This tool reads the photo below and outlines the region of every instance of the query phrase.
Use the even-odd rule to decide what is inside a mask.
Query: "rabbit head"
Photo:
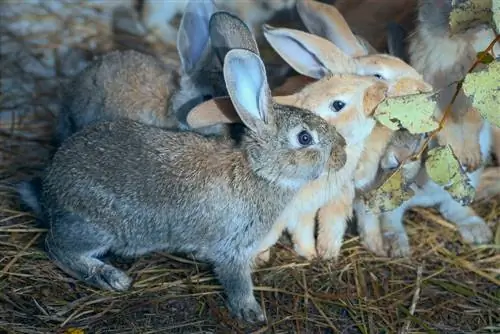
[[[222,67],[224,56],[232,48],[245,48],[258,54],[258,48],[252,33],[243,21],[228,12],[220,11],[216,8],[213,0],[195,1],[191,0],[187,4],[178,31],[177,45],[181,64],[181,71],[180,88],[171,101],[171,106],[176,112],[181,124],[184,124],[186,115],[193,107],[202,102],[218,96],[226,96],[227,92],[222,73]]]
[[[393,95],[402,93],[408,94],[431,90],[430,86],[424,83],[421,75],[414,69],[402,60],[394,56],[378,53],[372,47],[367,47],[368,43],[363,41],[352,32],[344,18],[337,9],[333,6],[310,0],[297,3],[297,9],[305,25],[312,34],[288,28],[274,28],[268,25],[264,25],[264,36],[277,53],[298,72],[303,75],[318,79],[326,72],[333,73],[352,73],[362,75],[371,75],[387,81],[391,84],[389,95]],[[402,92],[398,82],[402,80],[406,82],[404,86],[406,91]]]
[[[277,104],[272,99],[266,76],[264,64],[258,55],[248,50],[238,49],[233,49],[226,54],[223,67],[225,80],[232,105],[226,104],[226,107],[235,106],[231,109],[233,119],[239,118],[247,129],[242,144],[245,148],[252,167],[257,174],[264,175],[271,179],[282,180],[290,186],[295,188],[303,185],[302,181],[306,182],[318,178],[325,169],[325,163],[332,157],[336,157],[337,164],[333,168],[340,169],[345,162],[345,140],[334,127],[330,127],[324,120],[303,108]],[[219,114],[220,119],[227,120],[228,116]],[[215,111],[206,109],[205,113]]]
[[[394,132],[382,158],[380,161],[380,167],[385,171],[393,170],[399,167],[402,162],[412,163],[414,166],[419,168],[421,159],[408,161],[411,157],[415,155],[422,146],[423,143],[427,137],[427,134],[413,134],[403,128]]]

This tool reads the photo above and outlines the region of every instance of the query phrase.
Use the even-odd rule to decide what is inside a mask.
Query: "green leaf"
[[[482,51],[477,53],[477,58],[480,59],[480,63],[485,64],[489,64],[495,60],[495,58],[488,52],[487,52]]]
[[[465,95],[471,99],[472,104],[486,120],[500,128],[500,61],[495,61],[487,66],[485,70],[467,74],[462,86]]]
[[[413,134],[424,133],[432,131],[438,128],[439,124],[433,117],[434,112],[437,107],[436,97],[436,93],[422,93],[388,98],[378,105],[374,113],[375,119],[385,126],[393,130],[406,129]]]
[[[372,212],[376,214],[393,210],[400,206],[404,202],[410,199],[415,194],[409,186],[406,176],[406,168],[402,167],[402,168],[391,174],[383,181],[382,185],[364,194],[365,203],[371,208]]]
[[[450,32],[453,34],[461,33],[467,30],[482,24],[490,24],[492,20],[492,0],[469,0],[456,5],[450,13],[449,22]]]
[[[463,205],[467,205],[471,203],[475,194],[475,188],[471,185],[470,180],[457,159],[449,145],[438,147],[429,150],[427,158],[425,162],[425,166],[428,176],[436,183],[447,191],[455,200]]]

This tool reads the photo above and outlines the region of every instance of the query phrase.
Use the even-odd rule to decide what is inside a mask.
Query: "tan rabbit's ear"
[[[307,29],[311,32],[327,39],[336,45],[347,54],[352,57],[362,56],[369,54],[369,49],[364,46],[353,33],[345,19],[335,6],[322,3],[312,0],[302,0],[297,2],[296,7],[298,13]]]
[[[433,90],[432,86],[424,81],[412,78],[403,78],[398,80],[393,84],[390,85],[388,95],[393,97],[397,96],[401,96],[421,93],[430,92]]]
[[[343,52],[337,47],[327,40],[321,37],[298,30],[286,28],[275,28],[269,25],[263,25],[263,30],[265,38],[273,48],[294,70],[303,75],[316,79],[320,79],[329,73],[349,73],[355,71],[355,64],[354,60]]]
[[[191,110],[187,116],[187,123],[190,127],[195,129],[218,124],[237,123],[241,123],[241,120],[236,111],[231,101],[230,97],[218,97],[201,103]]]
[[[377,82],[366,89],[363,99],[363,104],[366,116],[372,115],[378,105],[386,98],[388,89],[388,85],[384,82]]]

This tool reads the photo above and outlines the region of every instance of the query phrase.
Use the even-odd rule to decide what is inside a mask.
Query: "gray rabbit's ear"
[[[331,5],[312,0],[299,0],[296,5],[297,11],[306,28],[312,33],[322,37],[332,42],[348,55],[352,57],[362,56],[369,54],[369,48],[359,41],[352,31],[344,18],[337,8]]]
[[[231,97],[218,97],[201,103],[191,110],[187,116],[187,124],[194,129],[220,124],[241,123],[241,119],[238,115],[230,98]]]
[[[233,104],[242,121],[249,129],[258,134],[265,132],[268,127],[273,125],[273,115],[271,110],[272,106],[271,93],[267,81],[264,64],[258,55],[248,50],[242,49],[233,49],[228,52],[224,60],[223,71],[227,88]]]
[[[241,49],[247,49],[258,55],[259,55],[258,47],[255,39],[252,33],[248,27],[239,17],[224,11],[219,11],[210,17],[209,28],[209,32],[212,48],[217,56],[221,63],[223,63],[225,57],[229,50],[238,48]]]
[[[387,45],[389,54],[393,56],[397,57],[406,62],[408,60],[406,56],[405,47],[406,32],[403,27],[399,24],[394,22],[390,22],[387,27]]]
[[[210,18],[216,10],[213,0],[190,0],[186,5],[180,24],[177,37],[177,43],[178,51],[181,62],[182,68],[185,73],[191,71],[202,56],[209,41],[209,24]]]

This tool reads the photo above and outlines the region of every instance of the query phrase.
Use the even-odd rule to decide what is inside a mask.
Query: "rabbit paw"
[[[260,252],[256,257],[254,263],[255,261],[255,266],[258,267],[262,266],[268,263],[270,259],[270,249],[267,249],[267,250]]]
[[[384,257],[387,256],[387,252],[385,248],[384,247],[384,241],[383,237],[381,233],[373,233],[366,237],[364,237],[362,243],[366,249],[378,256]]]
[[[110,265],[103,265],[96,268],[91,272],[91,277],[86,279],[95,282],[99,286],[107,290],[116,291],[125,291],[129,289],[132,283],[132,279],[120,270]]]
[[[493,239],[493,234],[491,230],[488,226],[484,221],[484,220],[477,216],[473,216],[468,219],[468,221],[461,224],[457,226],[460,233],[464,241],[470,244],[484,244],[489,242]]]
[[[327,238],[331,236],[324,234],[318,235],[317,248],[317,253],[319,258],[325,260],[337,260],[338,256],[339,256],[343,240],[343,236],[336,237],[332,239]]]
[[[229,307],[230,311],[239,319],[251,323],[262,322],[267,321],[262,309],[254,297],[250,299],[244,300],[239,300],[235,302],[230,304]]]
[[[411,250],[407,234],[404,232],[385,232],[383,236],[384,242],[384,247],[386,255],[393,258],[400,257],[407,257],[411,256]]]
[[[302,257],[308,260],[313,260],[317,255],[314,246],[299,244],[301,243],[294,242],[294,249],[297,254]]]

